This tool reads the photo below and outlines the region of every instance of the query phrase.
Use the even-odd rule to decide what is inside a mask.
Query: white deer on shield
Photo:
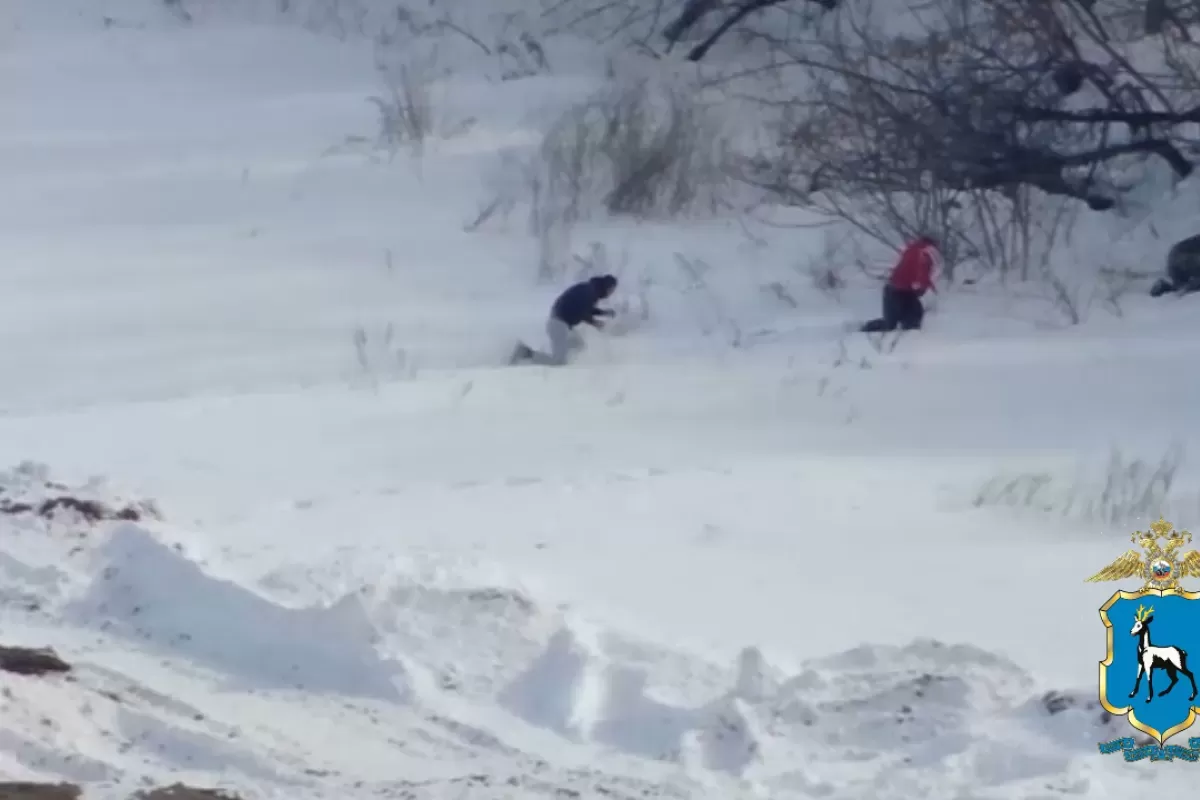
[[[1150,641],[1149,626],[1153,619],[1153,607],[1146,609],[1144,605],[1139,605],[1130,634],[1138,637],[1137,653],[1138,657],[1137,675],[1133,689],[1128,696],[1132,698],[1137,694],[1144,673],[1147,680],[1147,696],[1144,702],[1149,703],[1154,698],[1153,683],[1153,669],[1166,669],[1170,682],[1166,688],[1159,692],[1159,696],[1167,694],[1178,682],[1178,673],[1185,675],[1191,683],[1192,691],[1189,700],[1194,700],[1197,695],[1197,686],[1193,673],[1187,668],[1187,652],[1181,648],[1174,646],[1153,646]]]

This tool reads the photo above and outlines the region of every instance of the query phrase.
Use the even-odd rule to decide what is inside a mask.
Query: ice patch
[[[139,526],[128,524],[116,529],[97,554],[106,565],[85,593],[65,610],[70,621],[153,643],[225,673],[251,688],[330,692],[394,701],[405,700],[408,685],[401,665],[382,661],[373,645],[374,631],[357,599],[349,596],[330,606],[292,609],[276,605],[240,586],[206,575],[199,566],[160,542]]]

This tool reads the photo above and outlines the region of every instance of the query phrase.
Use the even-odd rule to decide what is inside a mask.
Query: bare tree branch
[[[688,52],[687,60],[696,62],[703,60],[717,43],[731,30],[750,17],[769,8],[786,4],[791,0],[741,0],[732,6],[731,11],[715,30]],[[665,30],[664,35],[670,44],[674,45],[703,18],[719,9],[722,4],[721,0],[689,0],[680,14]],[[828,11],[834,10],[841,0],[805,0]]]
[[[1144,35],[1141,19],[1147,0],[929,0],[911,14],[882,1],[861,0],[836,7],[827,24],[804,40],[760,33],[782,73],[797,73],[780,81],[784,94],[763,104],[778,122],[776,142],[747,163],[747,180],[791,203],[816,207],[882,239],[935,231],[961,249],[1005,268],[1020,253],[1023,266],[1039,255],[1032,237],[1053,238],[1048,230],[1035,230],[1042,219],[1071,219],[1060,204],[1067,202],[1101,211],[1114,208],[1155,162],[1168,166],[1178,179],[1191,174],[1200,158],[1200,54],[1174,33],[1161,36],[1162,66],[1150,67],[1153,42],[1131,43]],[[1034,203],[1050,203],[1037,212]]]

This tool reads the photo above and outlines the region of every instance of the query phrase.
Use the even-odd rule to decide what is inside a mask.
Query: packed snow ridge
[[[146,515],[134,520],[98,520],[72,503],[47,504],[56,497],[106,509],[154,507],[112,494],[101,480],[75,487],[51,480],[45,467],[25,464],[3,476],[3,612],[6,623],[3,646],[52,647],[73,667],[68,675],[5,677],[2,755],[5,775],[27,780],[77,781],[101,791],[130,790],[145,778],[260,788],[294,796],[368,795],[405,788],[412,797],[489,796],[503,782],[536,795],[572,790],[676,796],[716,796],[741,782],[768,790],[831,797],[896,796],[932,771],[961,774],[962,788],[1048,783],[1067,793],[1087,779],[1076,761],[1116,728],[1089,692],[1045,694],[1018,665],[970,645],[921,640],[902,646],[863,646],[784,671],[751,646],[731,665],[715,664],[577,619],[510,587],[432,582],[385,570],[351,590],[329,565],[282,564],[256,582],[239,579],[233,565],[190,555],[168,522]],[[596,750],[611,754],[620,771],[570,766]],[[297,606],[295,597],[332,592],[345,592],[328,601]],[[666,764],[680,765],[691,778],[664,777]],[[405,781],[394,776],[419,773],[429,778]]]

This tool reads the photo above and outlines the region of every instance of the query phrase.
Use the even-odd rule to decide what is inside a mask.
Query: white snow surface
[[[94,5],[9,0],[0,49],[6,112],[0,118],[0,465],[0,500],[32,504],[64,492],[113,504],[151,502],[160,514],[89,524],[77,515],[0,514],[0,644],[53,647],[76,668],[66,677],[0,676],[0,778],[82,781],[89,798],[125,797],[137,786],[178,781],[236,789],[246,798],[878,798],[1094,798],[1191,791],[1192,764],[1126,763],[1095,746],[1132,731],[1096,708],[1096,668],[1105,644],[1097,610],[1113,588],[1083,582],[1128,547],[1128,534],[1164,513],[1185,527],[1200,518],[1200,482],[1185,458],[1171,485],[1138,506],[1138,469],[1112,466],[1200,445],[1197,298],[1150,300],[1139,287],[1113,312],[1093,302],[1083,323],[1069,327],[1034,288],[950,287],[923,332],[882,351],[843,327],[876,311],[877,287],[863,280],[833,299],[814,290],[799,264],[822,245],[814,231],[735,221],[595,225],[576,235],[579,254],[594,240],[627,255],[621,284],[651,312],[622,335],[592,336],[578,364],[560,370],[500,367],[516,337],[536,336],[557,285],[536,283],[536,244],[520,221],[464,232],[502,152],[537,139],[532,112],[589,84],[586,73],[497,82],[457,75],[437,87],[447,118],[477,119],[467,130],[389,160],[337,145],[376,133],[370,96],[381,91],[369,46],[267,21],[182,24],[158,3],[108,0],[104,26]],[[1190,233],[1200,191],[1184,184],[1148,225],[1093,218],[1067,262],[1109,257],[1154,272],[1172,241]],[[703,284],[678,269],[675,253],[711,264]]]

